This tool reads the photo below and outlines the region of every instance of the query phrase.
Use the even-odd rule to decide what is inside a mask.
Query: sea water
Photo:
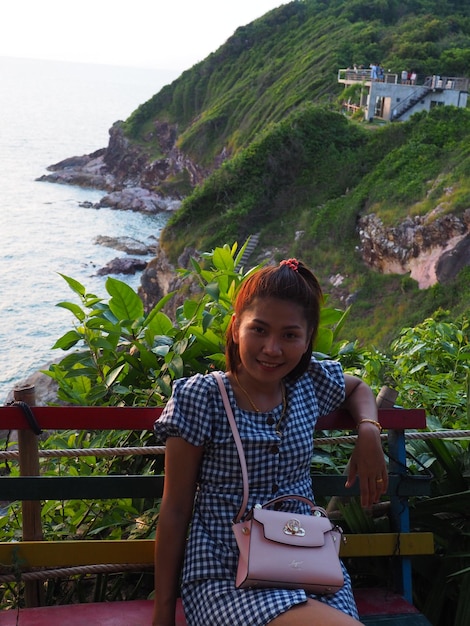
[[[101,191],[36,181],[50,165],[69,157],[90,153],[107,146],[109,129],[115,121],[126,119],[134,110],[174,78],[168,73],[150,69],[5,58],[0,59],[0,403],[4,403],[13,386],[61,355],[50,348],[62,334],[71,329],[73,321],[71,313],[55,305],[64,300],[79,301],[59,274],[70,276],[81,282],[91,292],[106,299],[105,277],[96,276],[97,270],[124,253],[94,243],[99,235],[132,237],[145,243],[154,244],[167,218],[164,214],[152,216],[128,211],[86,208],[80,205],[87,202],[96,203],[105,193]],[[137,289],[140,280],[139,274],[131,276],[115,275]]]

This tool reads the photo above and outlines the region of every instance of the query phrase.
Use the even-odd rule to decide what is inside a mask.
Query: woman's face
[[[241,364],[240,371],[249,376],[256,382],[263,384],[277,383],[294,369],[307,349],[310,341],[310,335],[302,307],[294,303],[274,298],[256,298],[250,307],[243,312],[233,325],[233,340],[238,345]]]

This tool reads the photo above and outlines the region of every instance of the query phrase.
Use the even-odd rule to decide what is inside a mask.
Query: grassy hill
[[[387,225],[401,222],[407,215],[428,214],[445,199],[447,212],[459,212],[470,206],[469,151],[470,116],[467,110],[450,109],[416,116],[411,121],[378,127],[350,121],[339,112],[338,101],[342,88],[337,82],[337,70],[348,66],[380,62],[388,70],[399,73],[403,68],[413,69],[419,74],[468,75],[470,71],[470,5],[465,1],[416,0],[309,0],[287,3],[237,31],[221,48],[186,72],[135,111],[124,124],[126,135],[152,158],[160,156],[151,132],[156,120],[178,125],[178,148],[213,173],[189,195],[162,235],[161,245],[173,260],[188,246],[204,250],[226,242],[243,242],[248,235],[260,231],[260,246],[280,250],[279,254],[296,254],[312,264],[332,298],[354,294],[355,303],[347,331],[367,340],[385,344],[399,327],[420,320],[441,305],[457,314],[465,308],[464,297],[468,297],[467,282],[459,275],[455,285],[437,286],[421,293],[409,278],[374,274],[364,266],[357,251],[357,219],[365,213],[376,213]],[[341,290],[329,289],[329,276],[340,273],[344,278]],[[218,168],[218,160],[222,154],[225,160]]]
[[[231,154],[245,147],[268,126],[283,119],[294,109],[306,102],[331,103],[342,90],[337,83],[337,70],[357,63],[368,67],[371,62],[381,62],[388,71],[399,72],[403,69],[413,69],[419,74],[460,75],[468,70],[470,59],[470,8],[465,1],[419,0],[303,0],[283,5],[248,25],[238,28],[232,37],[208,58],[194,66],[136,110],[125,123],[128,136],[143,142],[155,118],[178,124],[180,149],[207,166],[224,150]]]

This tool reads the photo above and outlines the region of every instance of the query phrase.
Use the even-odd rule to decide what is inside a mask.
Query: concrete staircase
[[[397,105],[392,114],[392,121],[397,121],[405,113],[411,109],[420,101],[427,97],[431,90],[427,85],[420,86],[411,94],[404,100]]]
[[[250,235],[248,239],[248,243],[240,261],[236,268],[236,270],[242,267],[246,266],[251,256],[259,241],[260,233],[255,233],[257,234]]]

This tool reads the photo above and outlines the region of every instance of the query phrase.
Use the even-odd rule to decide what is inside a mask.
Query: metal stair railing
[[[414,106],[422,99],[428,95],[432,90],[431,84],[428,78],[425,83],[421,85],[416,89],[406,98],[397,105],[394,109],[392,113],[392,121],[399,119],[404,113],[408,111]]]

